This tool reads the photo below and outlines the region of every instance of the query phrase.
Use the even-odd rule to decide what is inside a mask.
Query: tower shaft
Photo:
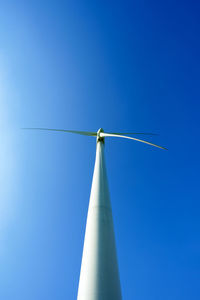
[[[115,241],[112,215],[107,178],[104,155],[104,144],[101,140],[97,142],[96,153],[96,158],[93,177],[87,221],[82,261],[77,300],[121,300],[121,293],[117,259]]]

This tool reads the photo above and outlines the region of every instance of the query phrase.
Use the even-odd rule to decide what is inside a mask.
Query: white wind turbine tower
[[[25,129],[44,130],[74,133],[89,136],[97,137],[96,153],[96,157],[92,185],[89,206],[87,220],[83,253],[79,284],[77,300],[122,300],[118,268],[114,232],[112,214],[105,163],[104,154],[104,139],[108,137],[119,137],[133,140],[147,144],[162,149],[167,149],[143,140],[126,136],[130,134],[140,134],[153,135],[149,133],[105,133],[102,128],[95,132],[75,131],[58,129],[36,128],[23,128]]]

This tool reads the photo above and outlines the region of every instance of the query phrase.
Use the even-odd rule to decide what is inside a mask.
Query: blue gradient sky
[[[123,299],[128,300],[177,300],[200,299],[200,241],[199,237],[200,223],[199,215],[200,205],[199,177],[200,161],[199,123],[200,97],[200,33],[199,4],[194,1],[98,1],[0,1],[0,222],[0,300],[52,300],[76,299],[87,211],[95,156],[95,139],[64,134],[41,132],[22,132],[19,127],[48,127],[96,131],[100,126],[109,131],[151,131],[161,134],[149,140],[169,148],[168,152],[130,141],[113,139],[106,140],[106,158],[114,220]]]

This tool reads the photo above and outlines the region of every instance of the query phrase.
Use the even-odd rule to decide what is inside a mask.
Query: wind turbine
[[[43,130],[78,134],[88,136],[96,137],[96,157],[92,183],[87,220],[83,252],[77,299],[78,300],[122,300],[117,259],[114,233],[113,220],[108,185],[104,154],[104,150],[105,138],[110,137],[126,138],[147,144],[158,148],[168,150],[165,148],[144,140],[127,136],[130,134],[139,134],[154,135],[150,133],[105,133],[101,127],[97,132],[92,132],[43,128],[22,128],[24,129]]]

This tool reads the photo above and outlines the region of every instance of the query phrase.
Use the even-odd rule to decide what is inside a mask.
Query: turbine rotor
[[[155,135],[157,134],[149,133],[139,133],[135,132],[125,133],[105,133],[103,129],[101,127],[97,132],[81,131],[59,129],[41,128],[23,128],[21,129],[30,130],[34,130],[51,131],[67,133],[72,133],[87,136],[97,137],[97,142],[101,142],[104,143],[105,136],[106,137],[113,137],[124,138],[147,144],[151,146],[159,148],[164,150],[168,150],[168,149],[158,145],[148,142],[148,141],[132,137],[127,136],[130,135]]]

